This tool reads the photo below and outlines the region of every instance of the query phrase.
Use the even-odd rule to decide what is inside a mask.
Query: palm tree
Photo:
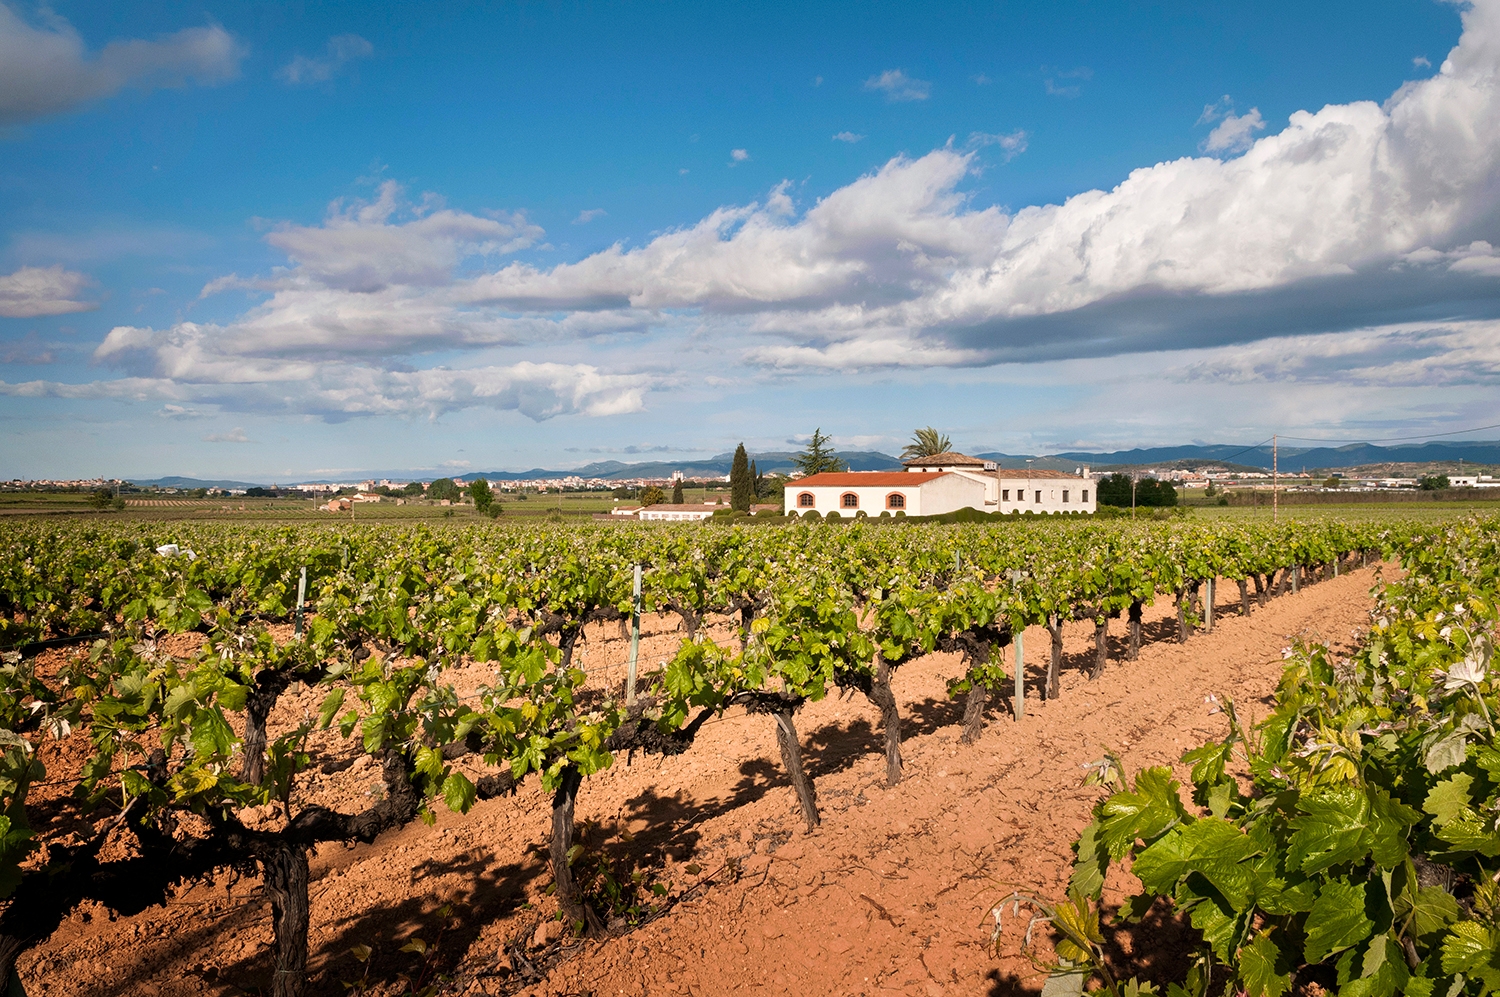
[[[950,452],[951,442],[948,436],[942,434],[934,428],[930,426],[914,431],[913,442],[904,447],[901,456],[903,460],[922,458]]]

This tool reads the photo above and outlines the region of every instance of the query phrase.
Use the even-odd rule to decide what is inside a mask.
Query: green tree
[[[401,494],[408,497],[420,496],[424,493],[424,488],[421,482],[415,481],[406,484],[401,490]]]
[[[641,494],[641,502],[643,506],[650,506],[663,503],[666,497],[662,489],[655,486],[649,486],[644,489]]]
[[[951,452],[951,441],[947,436],[930,426],[914,431],[913,442],[904,447],[901,456],[903,460],[907,460]]]
[[[731,506],[735,511],[748,512],[754,500],[754,487],[747,454],[742,442],[737,447],[734,454],[730,476]]]
[[[1171,483],[1148,477],[1135,481],[1134,505],[1141,507],[1169,507],[1177,505],[1178,498],[1176,490]],[[1132,480],[1128,474],[1114,473],[1098,480],[1096,498],[1099,504],[1127,508],[1132,507]]]
[[[462,494],[452,479],[445,477],[434,480],[427,488],[427,498],[440,501],[446,499],[450,501],[458,501]]]
[[[830,445],[830,438],[822,433],[820,428],[815,430],[804,452],[793,457],[793,464],[806,476],[822,473],[839,472],[846,469],[845,463],[835,456],[835,452]]]
[[[1427,490],[1427,491],[1448,489],[1450,486],[1449,478],[1445,475],[1426,475],[1418,478],[1418,485],[1421,490]]]
[[[96,509],[103,510],[110,507],[114,498],[113,491],[108,488],[101,488],[94,491],[91,495],[89,501],[90,505]]]
[[[494,500],[493,493],[487,480],[483,478],[476,478],[470,485],[468,490],[477,512],[486,512]]]
[[[681,478],[674,480],[671,503],[680,505],[685,502],[683,490],[683,483]]]
[[[756,462],[752,459],[750,462],[750,477],[752,485],[752,492],[755,499],[761,498],[762,494],[763,477],[759,474]]]

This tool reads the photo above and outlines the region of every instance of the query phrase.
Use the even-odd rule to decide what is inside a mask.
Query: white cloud
[[[278,70],[276,76],[284,82],[293,85],[327,81],[348,63],[356,59],[368,58],[374,53],[373,44],[354,33],[330,37],[324,55],[319,57],[306,57],[299,54],[289,63]]]
[[[1431,68],[1431,62],[1424,56],[1419,55],[1412,59],[1413,68]]]
[[[1202,150],[1211,153],[1238,153],[1249,149],[1255,140],[1254,132],[1263,130],[1267,127],[1257,108],[1252,108],[1246,114],[1239,116],[1229,113],[1210,133],[1201,146]]]
[[[443,368],[411,371],[393,371],[352,364],[326,363],[311,366],[299,379],[290,370],[268,371],[247,364],[237,369],[226,364],[193,372],[193,376],[130,377],[77,384],[48,381],[0,382],[0,395],[16,396],[212,404],[226,410],[308,415],[334,421],[363,416],[435,416],[474,407],[516,411],[538,422],[563,415],[614,416],[643,410],[645,393],[659,381],[651,375],[603,373],[591,365],[522,362],[517,364],[453,370]]]
[[[578,225],[586,224],[600,217],[604,217],[607,213],[604,209],[587,209],[580,212],[578,216],[574,219],[573,224]]]
[[[207,417],[207,413],[202,411],[178,404],[165,404],[155,413],[161,418],[176,421],[182,421],[199,419]]]
[[[852,144],[863,140],[866,136],[861,134],[857,134],[847,130],[837,133],[831,137],[833,140]]]
[[[92,282],[86,275],[66,270],[60,265],[45,268],[23,267],[8,275],[0,275],[0,317],[15,318],[30,318],[66,314],[92,310],[98,307],[97,303],[77,299]]]
[[[1464,36],[1437,76],[1403,86],[1384,106],[1363,101],[1292,114],[1286,129],[1252,142],[1239,159],[1185,158],[1135,170],[1117,187],[1015,212],[973,207],[958,188],[974,167],[973,154],[944,148],[917,159],[898,158],[797,213],[784,186],[763,204],[720,208],[702,221],[627,251],[619,246],[545,270],[519,263],[474,279],[471,299],[522,309],[702,309],[709,329],[782,338],[786,347],[754,345],[749,356],[784,367],[818,352],[831,364],[967,362],[1181,347],[1227,335],[1258,339],[1282,321],[1271,290],[1367,274],[1379,285],[1381,269],[1424,246],[1450,246],[1475,220],[1500,218],[1500,98],[1489,82],[1500,55],[1500,3],[1491,0],[1466,10]],[[1363,308],[1364,285],[1333,284],[1352,289],[1320,298],[1320,309]],[[1229,101],[1208,108],[1208,117],[1253,133],[1259,113],[1236,116]],[[1236,332],[1215,328],[1217,300],[1235,311]],[[1186,302],[1200,302],[1195,320],[1174,317]],[[1413,295],[1447,293],[1411,284]],[[1482,260],[1458,268],[1486,272]]]
[[[1495,313],[1500,256],[1489,242],[1500,219],[1500,93],[1491,84],[1500,56],[1500,0],[1484,0],[1464,11],[1465,32],[1436,75],[1404,85],[1383,104],[1365,101],[1293,113],[1283,130],[1254,139],[1238,158],[1186,157],[1137,169],[1116,186],[1014,211],[981,203],[966,190],[989,144],[1010,155],[1025,147],[1025,132],[985,135],[914,158],[901,156],[811,203],[798,204],[787,181],[753,203],[720,207],[695,224],[549,267],[522,260],[461,273],[459,264],[529,244],[542,234],[519,216],[484,217],[445,209],[430,198],[412,206],[389,184],[370,203],[334,204],[321,226],[284,226],[267,236],[291,261],[266,276],[215,282],[269,293],[230,321],[113,329],[94,355],[122,377],[85,386],[36,381],[0,387],[5,394],[151,399],[160,404],[311,414],[334,420],[362,414],[416,415],[484,405],[534,417],[637,411],[650,390],[722,377],[779,379],[824,373],[1047,362],[1152,353],[1199,350],[1330,330],[1367,329],[1371,355],[1357,366],[1400,378],[1395,348],[1420,342],[1431,376],[1489,377],[1481,330],[1456,338],[1430,324],[1386,336],[1381,328],[1411,325],[1413,315],[1448,316],[1442,328]],[[464,354],[474,366],[415,369],[421,356]],[[1248,119],[1223,100],[1205,112],[1215,124]],[[1210,384],[1207,368],[1181,383]]]
[[[747,161],[751,158],[747,150],[742,148],[731,149],[731,158],[735,164]]]
[[[243,428],[237,427],[225,433],[208,434],[202,437],[204,442],[217,443],[224,443],[245,444],[253,442],[247,437]]]
[[[971,81],[977,85],[987,85],[993,82],[992,79],[983,73],[973,74],[970,78]]]
[[[455,265],[467,257],[507,254],[530,247],[542,236],[544,230],[528,221],[522,213],[495,213],[493,217],[481,217],[440,207],[431,196],[415,206],[404,202],[400,184],[390,180],[382,184],[374,202],[332,202],[322,226],[283,225],[266,236],[267,242],[287,253],[302,273],[330,287],[372,293],[394,284],[437,285],[449,282]],[[392,224],[394,216],[407,216],[407,221]]]
[[[999,147],[1004,161],[1008,162],[1025,151],[1028,146],[1028,134],[1023,130],[1018,129],[1008,134],[991,134],[979,132],[971,133],[967,143],[968,148],[980,148],[992,145]]]
[[[16,123],[70,110],[93,99],[109,96],[131,85],[142,90],[181,87],[191,82],[211,86],[237,78],[245,51],[228,32],[216,25],[187,29],[153,40],[113,40],[91,58],[79,33],[63,18],[42,7],[36,27],[26,22],[8,5],[0,2],[0,124]]]
[[[931,82],[912,78],[900,69],[890,69],[866,80],[863,87],[867,90],[880,91],[886,95],[886,99],[893,102],[909,102],[927,100],[931,91]]]

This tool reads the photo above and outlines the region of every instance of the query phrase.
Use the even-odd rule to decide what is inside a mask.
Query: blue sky
[[[0,475],[235,476],[270,480],[371,468],[516,468],[791,446],[819,426],[845,447],[896,449],[916,425],[938,425],[967,450],[1042,451],[1197,441],[1254,442],[1272,433],[1344,439],[1442,431],[1493,422],[1499,366],[1500,3],[1061,5],[343,4],[18,4],[0,0],[0,419],[6,439]]]

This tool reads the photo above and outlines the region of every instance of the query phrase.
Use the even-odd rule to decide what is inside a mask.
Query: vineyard
[[[1330,522],[1218,526],[1062,522],[946,527],[639,528],[91,526],[8,524],[0,535],[0,646],[5,646],[0,827],[0,968],[7,972],[84,909],[114,918],[178,901],[194,883],[258,880],[271,909],[272,940],[253,977],[221,992],[312,993],[513,992],[538,981],[571,938],[621,937],[746,874],[734,858],[712,871],[687,864],[676,880],[614,860],[574,821],[580,795],[624,765],[683,754],[724,718],[750,716],[780,762],[780,791],[796,802],[771,844],[813,842],[825,811],[798,718],[813,705],[841,696],[867,701],[879,719],[870,739],[886,787],[907,778],[902,734],[934,722],[900,712],[902,673],[946,652],[956,760],[992,729],[1067,695],[1064,668],[1080,668],[1090,685],[1128,668],[1151,640],[1193,644],[1234,616],[1255,618],[1275,599],[1394,558],[1405,575],[1379,592],[1375,618],[1346,658],[1317,643],[1293,648],[1269,719],[1249,727],[1226,699],[1229,735],[1192,748],[1186,789],[1162,766],[1131,773],[1117,754],[1103,753],[1090,776],[1109,789],[1079,841],[1070,887],[1051,897],[1020,885],[975,914],[993,918],[993,944],[1024,935],[1052,996],[1104,985],[1110,992],[1279,995],[1312,985],[1358,993],[1485,993],[1500,988],[1497,802],[1500,780],[1490,662],[1500,570],[1495,523]],[[535,945],[512,945],[487,960],[483,982],[428,954],[432,937],[407,942],[421,969],[393,983],[367,943],[352,944],[341,976],[309,969],[311,857],[437,821],[458,836],[477,803],[539,789],[550,798],[550,815],[522,834],[546,852],[549,905]],[[1105,935],[1166,908],[1191,924],[1193,956],[1166,978],[1130,970]],[[632,672],[623,660],[643,619],[672,622]],[[1129,871],[1146,890],[1118,905],[1105,887]],[[1087,629],[1092,653],[1065,655],[1064,630]],[[379,784],[375,793],[349,792],[352,773]],[[1017,647],[1026,628],[1042,628],[1043,646]],[[49,993],[45,971],[20,983]],[[475,883],[499,873],[475,864]]]

